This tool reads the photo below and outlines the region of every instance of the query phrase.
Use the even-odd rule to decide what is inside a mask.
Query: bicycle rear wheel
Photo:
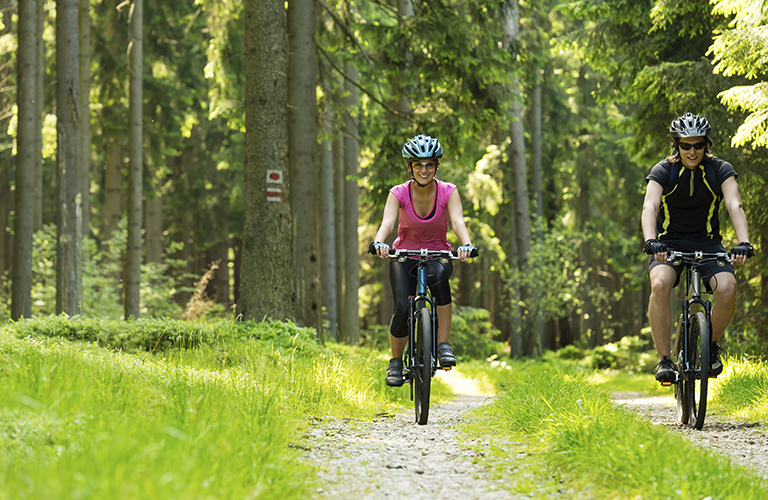
[[[678,320],[675,336],[675,342],[672,354],[673,360],[677,367],[679,374],[675,383],[674,391],[677,404],[677,414],[678,422],[684,424],[688,424],[690,417],[690,408],[685,390],[684,375],[683,371],[685,366],[683,348],[684,342],[683,315],[681,314]]]
[[[415,411],[416,422],[420,425],[424,425],[428,422],[432,367],[432,329],[430,311],[426,308],[422,308],[416,314],[416,324],[414,352],[415,352],[413,380]]]
[[[702,312],[698,312],[690,316],[689,345],[689,362],[694,371],[689,376],[687,382],[687,397],[690,410],[689,425],[693,426],[698,430],[702,429],[706,413],[708,381],[709,377],[711,340],[709,328],[706,319],[706,315]]]

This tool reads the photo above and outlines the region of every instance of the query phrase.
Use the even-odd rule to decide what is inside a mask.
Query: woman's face
[[[410,162],[413,176],[419,184],[424,185],[429,184],[435,176],[438,164],[438,162],[434,160],[420,160]]]
[[[694,169],[700,164],[704,156],[706,148],[706,138],[702,136],[698,136],[694,137],[689,137],[680,139],[678,148],[683,165],[687,168]]]

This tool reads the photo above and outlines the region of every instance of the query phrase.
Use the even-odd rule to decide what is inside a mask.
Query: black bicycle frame
[[[686,355],[683,358],[683,369],[678,371],[678,377],[681,377],[683,372],[688,373],[692,371],[687,354],[690,352],[689,338],[690,322],[689,317],[691,304],[698,304],[704,308],[709,331],[712,332],[711,318],[711,301],[701,299],[701,272],[697,263],[693,263],[686,267],[686,296],[683,300],[683,322],[681,330],[683,337],[683,351]],[[693,288],[693,293],[690,292]]]
[[[434,351],[436,344],[437,318],[434,300],[427,294],[427,261],[421,260],[417,266],[417,283],[416,296],[409,296],[409,313],[408,317],[409,329],[409,341],[408,350],[409,364],[413,366],[415,354],[416,325],[413,321],[415,317],[415,312],[426,306],[427,301],[430,304],[432,345]],[[432,356],[433,372],[435,368],[434,361],[434,356]]]

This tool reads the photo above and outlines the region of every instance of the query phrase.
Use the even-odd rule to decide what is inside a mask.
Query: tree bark
[[[147,197],[144,203],[144,211],[145,243],[146,249],[145,262],[150,263],[158,263],[162,262],[163,251],[162,246],[163,227],[162,224],[162,198],[160,193],[156,191],[153,196]]]
[[[58,210],[57,245],[57,314],[64,313],[72,316],[80,313],[82,304],[82,214],[81,185],[78,165],[80,158],[80,138],[79,133],[80,121],[78,37],[78,0],[57,0],[56,25],[57,71],[57,155],[58,189],[57,206]]]
[[[81,179],[82,207],[82,228],[84,237],[88,237],[90,233],[90,149],[91,145],[90,136],[90,109],[89,102],[91,74],[90,69],[91,58],[90,43],[91,36],[90,15],[90,0],[79,0],[79,67],[81,120],[80,121],[80,161],[79,166]]]
[[[246,82],[245,104],[246,120],[244,177],[244,214],[241,273],[238,308],[244,319],[291,319],[295,312],[295,278],[293,256],[288,153],[287,80],[288,67],[286,31],[287,20],[284,2],[280,0],[245,0],[245,60]]]
[[[510,126],[510,172],[516,195],[511,200],[513,207],[513,216],[516,235],[517,267],[521,272],[525,272],[527,268],[528,258],[531,242],[531,233],[529,199],[526,164],[524,130],[522,118],[522,106],[520,95],[520,81],[516,73],[512,72],[509,81],[509,85],[513,100],[509,108]],[[507,0],[503,6],[503,27],[505,34],[504,45],[512,54],[516,54],[516,47],[519,30],[519,8],[517,0]],[[540,351],[540,341],[539,337],[533,328],[522,328],[523,340],[523,346],[526,355],[537,355]],[[520,293],[523,299],[527,296],[523,288]],[[526,323],[530,323],[530,317]]]
[[[332,109],[328,100],[326,100],[323,123],[324,133],[324,139],[320,147],[321,157],[320,191],[321,195],[321,225],[322,229],[320,233],[321,253],[321,267],[323,304],[328,325],[325,336],[335,341],[338,337],[337,333],[338,325],[337,283],[336,262],[336,229],[334,207],[335,199],[333,142],[331,138],[332,130]]]
[[[36,48],[35,115],[36,122],[35,127],[35,160],[33,214],[33,227],[34,231],[42,229],[44,208],[43,203],[43,185],[42,130],[44,119],[44,86],[45,64],[45,48],[43,36],[45,27],[45,15],[44,0],[36,0],[37,4],[36,34],[35,38]]]
[[[291,209],[294,226],[294,240],[296,275],[296,320],[300,325],[314,327],[322,339],[322,287],[320,279],[320,258],[318,228],[319,224],[318,171],[316,160],[317,126],[316,80],[317,67],[314,37],[315,29],[314,0],[293,0],[288,3],[287,19],[289,47],[288,100],[289,119],[288,128],[289,154],[291,186]]]
[[[18,21],[17,86],[18,123],[17,132],[16,181],[16,205],[14,223],[14,259],[12,277],[12,295],[11,318],[15,320],[31,316],[32,257],[34,181],[36,159],[35,148],[35,128],[37,120],[35,119],[36,62],[36,7],[36,0],[19,0]]]
[[[128,226],[125,273],[125,292],[124,313],[126,318],[140,318],[141,263],[142,259],[142,209],[143,187],[142,179],[143,167],[143,127],[142,123],[143,91],[142,85],[143,73],[143,0],[133,0],[130,24],[131,35],[130,45],[130,93],[129,100],[130,134],[129,148],[130,162],[128,179],[129,187],[127,208]]]
[[[345,126],[346,130],[344,151],[346,179],[345,192],[345,281],[343,307],[342,332],[342,339],[347,343],[353,345],[359,343],[360,335],[360,329],[358,295],[360,281],[359,274],[358,206],[358,152],[359,148],[358,139],[357,113],[358,109],[357,87],[351,82],[357,82],[357,69],[348,62],[345,66],[347,96],[346,101],[348,113]]]
[[[344,140],[338,137],[334,139],[333,148],[334,181],[335,201],[334,214],[336,234],[336,257],[335,261],[336,271],[336,306],[337,308],[336,315],[339,325],[336,334],[336,339],[339,340],[344,319],[343,314],[344,288],[345,248],[345,190],[346,180],[344,158]]]

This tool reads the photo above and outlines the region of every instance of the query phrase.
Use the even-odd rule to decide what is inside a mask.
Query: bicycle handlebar
[[[668,253],[667,262],[682,262],[691,264],[696,263],[708,262],[716,261],[722,265],[730,261],[732,255],[728,252],[703,252],[699,251],[691,252],[681,252],[672,250],[667,252]]]
[[[454,260],[459,259],[457,251],[453,250],[436,251],[427,249],[413,250],[389,248],[389,257],[393,258],[406,257],[429,257],[450,259]],[[479,256],[479,247],[473,246],[469,257],[472,258]],[[377,255],[377,253],[372,242],[367,252],[372,255]]]

